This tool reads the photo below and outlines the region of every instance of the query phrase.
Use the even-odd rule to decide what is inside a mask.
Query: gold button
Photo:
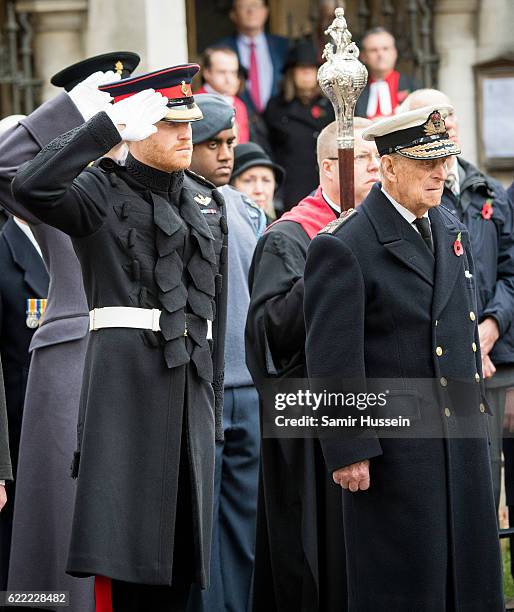
[[[450,417],[451,416],[451,412],[450,412],[449,408],[445,408],[444,411],[444,413],[446,417]]]
[[[442,347],[438,346],[437,348],[436,346],[436,355],[438,356],[442,356],[443,352],[443,351]]]
[[[480,411],[483,413],[485,412],[485,405],[482,403],[480,403],[479,406]]]
[[[475,375],[475,379],[477,383],[480,382],[480,376],[477,372]]]
[[[470,319],[471,321],[475,321],[476,317],[475,313],[472,310],[469,314]]]
[[[442,377],[441,376],[440,381],[441,386],[446,387],[448,383],[447,379],[444,377]]]
[[[472,348],[473,352],[476,352],[477,350],[477,346],[475,342],[472,343]]]

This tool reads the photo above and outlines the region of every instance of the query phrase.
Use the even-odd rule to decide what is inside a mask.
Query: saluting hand
[[[85,122],[99,112],[107,109],[110,104],[112,97],[109,93],[100,91],[98,87],[102,85],[120,80],[121,76],[113,71],[105,71],[107,72],[98,71],[89,76],[74,87],[68,94],[71,99],[83,117]]]
[[[370,485],[369,460],[364,460],[339,469],[333,472],[333,479],[335,483],[340,485],[344,489],[348,489],[352,492],[355,492],[359,490],[363,491],[369,489]]]
[[[7,501],[7,497],[6,490],[4,485],[0,485],[0,511],[3,509]]]
[[[117,127],[120,134],[124,141],[139,141],[144,139],[157,132],[157,128],[154,124],[161,120],[165,115],[167,111],[167,98],[153,89],[147,89],[120,101],[110,106],[106,111],[110,119]]]

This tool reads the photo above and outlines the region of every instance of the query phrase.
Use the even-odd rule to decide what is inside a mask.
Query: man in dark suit
[[[2,272],[0,276],[0,352],[2,359],[9,430],[9,444],[15,478],[18,456],[26,386],[30,362],[29,347],[33,335],[37,327],[46,302],[49,280],[38,246],[28,226],[12,216],[4,226],[0,236],[0,268]],[[0,569],[0,583],[2,590],[6,590],[12,528],[13,512],[15,497],[15,482],[6,485],[9,502],[0,516],[1,564]]]
[[[278,93],[289,44],[287,38],[270,34],[265,32],[265,27],[270,11],[263,0],[234,0],[230,14],[230,17],[236,27],[236,34],[223,40],[218,43],[229,46],[237,52],[240,63],[248,73],[247,90],[249,97],[258,113],[263,111],[270,97]],[[253,53],[255,53],[255,64],[253,64]],[[254,66],[257,71],[253,74]],[[254,85],[259,85],[255,89]]]
[[[331,224],[310,244],[305,272],[305,310],[307,371],[312,384],[346,393],[377,391],[385,394],[380,406],[371,394],[353,424],[320,436],[326,463],[333,479],[343,487],[343,514],[347,559],[349,611],[358,612],[381,610],[438,612],[444,610],[503,611],[501,564],[487,440],[487,405],[482,377],[476,301],[475,270],[467,228],[440,203],[451,157],[461,152],[449,138],[442,116],[452,108],[431,106],[385,119],[364,131],[364,139],[374,138],[381,158],[382,185],[376,184],[359,208]],[[381,427],[361,417],[398,419],[406,429]],[[337,416],[355,416],[347,402],[337,410]]]
[[[375,27],[364,34],[360,42],[361,54],[360,59],[366,64],[369,75],[368,82],[356,103],[355,115],[373,119],[394,114],[398,105],[402,103],[409,93],[419,88],[417,81],[408,75],[399,73],[395,68],[398,54],[394,37],[384,27]]]
[[[263,0],[234,0],[230,15],[236,29],[236,34],[221,40],[216,44],[230,47],[238,53],[239,63],[245,70],[248,76],[245,89],[241,96],[247,107],[249,118],[251,140],[257,142],[268,151],[266,128],[260,117],[271,97],[278,94],[289,45],[287,38],[266,33],[265,28],[269,13],[269,9]]]

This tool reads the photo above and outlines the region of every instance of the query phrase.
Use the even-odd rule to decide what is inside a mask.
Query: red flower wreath
[[[490,220],[492,217],[494,208],[493,207],[492,202],[489,198],[484,204],[481,211],[482,218],[485,220]]]
[[[461,232],[459,232],[455,241],[453,245],[453,249],[456,256],[460,257],[464,252],[464,251],[461,240]]]

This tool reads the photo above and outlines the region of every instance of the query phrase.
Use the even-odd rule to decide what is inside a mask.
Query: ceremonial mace
[[[335,8],[335,19],[325,32],[325,35],[330,35],[333,41],[326,44],[322,56],[327,61],[318,69],[318,80],[321,90],[333,105],[337,124],[337,139],[341,214],[354,207],[354,146],[353,123],[354,111],[357,99],[367,83],[368,73],[366,67],[358,59],[359,51],[347,26],[343,8]]]

